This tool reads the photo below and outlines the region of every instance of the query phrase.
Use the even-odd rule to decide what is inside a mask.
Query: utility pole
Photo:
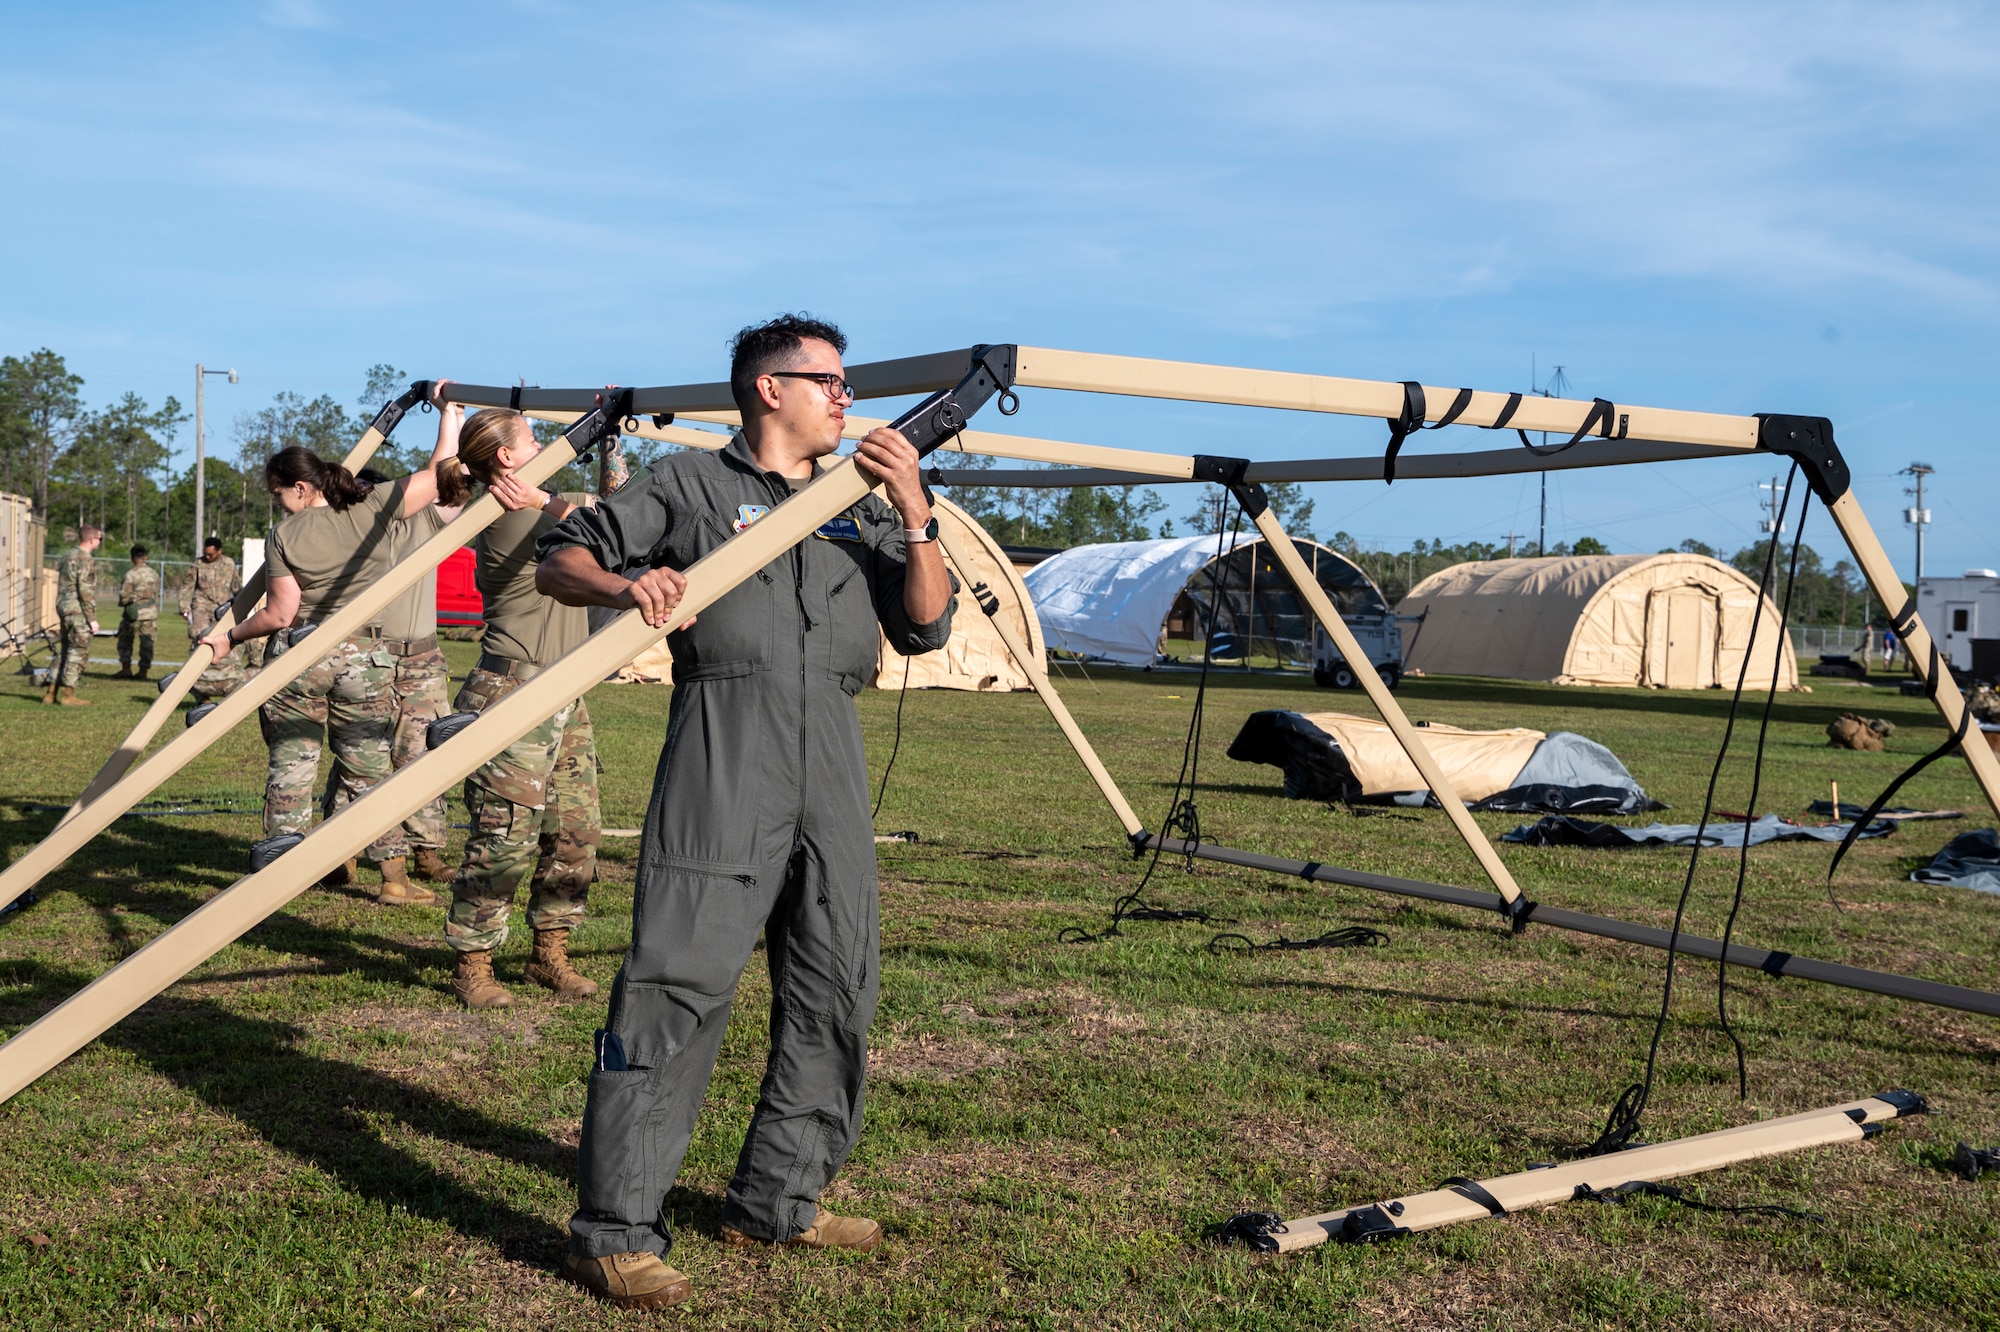
[[[1570,387],[1565,374],[1565,367],[1559,364],[1555,367],[1550,380],[1539,389],[1534,389],[1535,361],[1531,356],[1531,389],[1546,398],[1559,396]],[[1548,472],[1542,469],[1539,473],[1540,489],[1540,509],[1538,527],[1537,556],[1545,555],[1547,551],[1546,534],[1547,490]],[[1542,432],[1542,446],[1547,447],[1547,431]]]
[[[229,383],[238,383],[237,370],[208,370],[200,363],[196,365],[196,447],[194,507],[194,554],[199,557],[205,536],[205,446],[204,423],[204,390],[206,377],[213,375],[226,375]]]
[[[1915,527],[1915,581],[1920,583],[1923,577],[1925,528],[1932,522],[1931,511],[1924,506],[1924,494],[1925,478],[1935,472],[1936,468],[1921,462],[1913,462],[1898,474],[1915,477],[1915,485],[1904,492],[1915,496],[1915,506],[1904,510],[1904,520]]]
[[[1783,528],[1781,518],[1786,487],[1782,478],[1774,476],[1770,482],[1758,484],[1757,489],[1770,492],[1768,497],[1759,500],[1759,506],[1767,511],[1769,516],[1760,520],[1760,530],[1766,534],[1769,541],[1775,544],[1781,539]],[[1771,595],[1772,591],[1767,579],[1766,585],[1759,590],[1765,595]],[[1775,578],[1776,559],[1766,561]]]
[[[1508,558],[1514,558],[1516,550],[1516,541],[1518,537],[1526,534],[1517,533],[1510,529],[1505,535],[1508,542]]]

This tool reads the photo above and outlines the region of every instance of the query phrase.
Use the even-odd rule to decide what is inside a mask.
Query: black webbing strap
[[[1497,1217],[1507,1215],[1507,1209],[1479,1182],[1466,1177],[1454,1176],[1442,1182],[1440,1188],[1448,1189],[1486,1208],[1491,1216]]]
[[[1969,706],[1963,708],[1958,724],[1947,740],[1901,773],[1876,797],[1862,817],[1854,822],[1842,840],[1829,866],[1828,879],[1829,885],[1843,858],[1865,828],[1872,823],[1906,782],[1937,760],[1959,748],[1968,734],[1972,720],[1972,712]],[[1936,701],[1941,678],[1948,676],[1949,668],[1941,659],[1937,646],[1934,640],[1930,646],[1925,696]],[[1915,619],[1913,607],[1906,606],[1893,622],[1901,636]]]
[[[1782,1218],[1823,1223],[1827,1220],[1822,1214],[1770,1204],[1726,1205],[1708,1203],[1694,1197],[1677,1187],[1639,1179],[1601,1190],[1586,1184],[1577,1184],[1571,1199],[1618,1205],[1637,1195],[1653,1196],[1696,1210],[1717,1214],[1736,1215],[1765,1215]]]
[[[1368,927],[1353,926],[1330,930],[1318,936],[1297,940],[1282,936],[1260,944],[1239,933],[1224,933],[1214,936],[1206,947],[1211,955],[1235,952],[1276,951],[1296,951],[1381,946],[1389,943],[1389,936],[1384,932]]]
[[[1983,1172],[1989,1171],[2000,1172],[2000,1147],[1980,1149],[1961,1141],[1957,1143],[1951,1163],[1952,1170],[1968,1182],[1977,1182]]]
[[[1618,413],[1615,403],[1601,398],[1594,398],[1592,407],[1581,425],[1569,440],[1559,445],[1543,447],[1534,445],[1528,438],[1526,431],[1516,427],[1515,431],[1524,447],[1538,456],[1551,456],[1562,453],[1594,432],[1604,439],[1626,439],[1629,426],[1629,414]],[[1515,392],[1510,394],[1493,423],[1482,428],[1495,430],[1507,428],[1521,405],[1524,395]]]
[[[1470,404],[1474,392],[1467,387],[1458,390],[1450,406],[1437,423],[1426,424],[1427,406],[1426,397],[1422,384],[1416,381],[1403,381],[1404,403],[1399,417],[1387,418],[1391,436],[1384,457],[1383,472],[1385,484],[1392,484],[1395,478],[1396,459],[1405,440],[1410,434],[1423,429],[1441,429],[1456,422]]]

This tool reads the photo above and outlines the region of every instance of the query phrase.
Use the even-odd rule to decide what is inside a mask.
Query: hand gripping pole
[[[320,624],[295,647],[246,680],[204,716],[62,824],[0,874],[0,907],[25,892],[219,738],[323,657],[336,644],[372,621],[385,606],[499,517],[504,510],[489,493],[465,507],[459,516],[397,563],[346,606]],[[534,485],[554,474],[575,455],[567,439],[541,452],[518,472],[521,480]],[[603,414],[594,413],[584,419],[604,428]]]
[[[1683,1177],[1740,1162],[1826,1145],[1859,1142],[1882,1131],[1887,1120],[1929,1112],[1925,1098],[1909,1091],[1885,1091],[1880,1095],[1808,1112],[1478,1182],[1460,1179],[1432,1191],[1293,1220],[1241,1218],[1228,1230],[1266,1252],[1291,1252],[1325,1243],[1374,1243],[1467,1220],[1480,1220],[1612,1191],[1624,1185]]]
[[[183,666],[162,685],[159,696],[65,814],[58,827],[75,817],[81,809],[113,786],[148,745],[212,661],[212,653],[205,645],[196,644]],[[385,404],[342,463],[352,473],[363,468],[409,410],[428,397],[430,381],[418,381],[398,397]],[[250,616],[265,593],[266,571],[261,567],[245,583],[232,603],[217,620],[216,628],[226,629]]]
[[[850,456],[840,458],[807,487],[688,568],[685,597],[662,628],[649,627],[637,611],[628,611],[485,711],[452,740],[425,753],[321,824],[278,860],[219,894],[0,1047],[0,1103],[21,1090],[370,844],[378,834],[455,784],[532,728],[859,501],[874,484]],[[995,376],[995,366],[975,355],[974,366],[955,389],[937,392],[895,422],[922,454],[963,428],[966,419],[1007,382]],[[597,423],[597,429],[614,429],[625,404],[615,404]],[[558,468],[574,448],[557,444],[535,460],[559,454]],[[566,440],[581,443],[588,417],[569,431]]]

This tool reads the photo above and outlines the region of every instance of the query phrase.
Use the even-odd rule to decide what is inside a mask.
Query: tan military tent
[[[960,584],[949,643],[940,651],[906,659],[881,639],[876,685],[886,689],[915,688],[939,688],[1001,692],[1033,689],[1031,683],[1015,664],[970,591],[975,582],[983,582],[1001,601],[1001,611],[1040,661],[1045,651],[1041,628],[1024,585],[1002,549],[984,529],[950,501],[938,496],[933,501],[940,526],[950,525],[955,542],[975,565],[970,571],[948,561]],[[670,682],[672,662],[664,640],[619,671],[613,678],[621,682]]]
[[[1735,686],[1760,596],[1757,583],[1730,566],[1706,556],[1675,553],[1656,555],[1574,556],[1463,563],[1423,579],[1398,606],[1398,615],[1425,617],[1417,630],[1405,629],[1406,665],[1426,672],[1551,681],[1556,683],[1688,689]],[[1797,668],[1790,642],[1777,632],[1777,607],[1766,597],[1746,687],[1768,689],[1775,669],[1780,688],[1797,689]]]

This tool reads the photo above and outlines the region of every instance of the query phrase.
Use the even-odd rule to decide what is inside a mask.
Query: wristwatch
[[[921,529],[904,528],[906,544],[917,544],[933,542],[938,539],[939,526],[937,518],[933,515]]]

